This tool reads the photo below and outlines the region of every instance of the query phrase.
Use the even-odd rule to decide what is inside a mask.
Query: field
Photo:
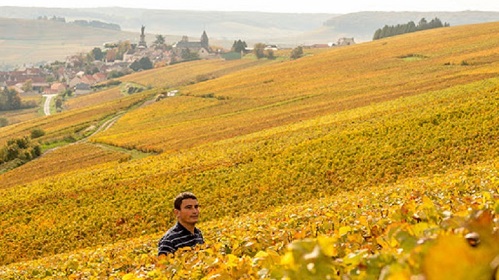
[[[70,110],[53,116],[35,119],[0,129],[0,144],[40,127],[47,132],[40,141],[49,142],[79,134],[82,141],[49,151],[36,160],[0,175],[0,279],[52,278],[89,279],[415,279],[491,279],[498,277],[499,241],[499,112],[499,22],[431,30],[399,36],[363,44],[311,53],[297,60],[196,61],[145,71],[122,78],[122,82],[144,85],[148,90],[132,95],[119,94],[119,87],[72,100]],[[197,194],[202,206],[202,222],[198,225],[205,236],[206,244],[166,258],[157,259],[157,241],[174,221],[171,212],[172,199],[178,192],[188,190]],[[155,95],[177,89],[178,95],[153,102]]]
[[[9,124],[13,124],[17,123],[31,120],[37,118],[43,114],[43,110],[38,107],[34,107],[36,108],[31,108],[27,109],[12,111],[0,111],[0,118],[3,118],[7,120]],[[28,103],[29,102],[34,102],[37,104],[42,104],[44,98],[40,95],[36,94],[37,95],[22,95],[21,98],[22,102]]]

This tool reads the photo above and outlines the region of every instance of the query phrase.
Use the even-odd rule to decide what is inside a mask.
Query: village
[[[43,66],[35,67],[22,67],[12,71],[0,71],[0,89],[7,88],[12,88],[21,94],[33,93],[44,94],[61,94],[74,95],[90,93],[95,90],[94,86],[105,81],[135,72],[195,59],[239,59],[246,53],[252,52],[253,48],[247,47],[241,52],[214,50],[210,47],[208,35],[204,30],[199,41],[190,41],[187,36],[183,36],[181,40],[169,46],[165,44],[162,35],[156,36],[156,40],[151,46],[147,45],[145,38],[145,26],[142,26],[138,43],[134,44],[129,42],[109,43],[104,44],[104,52],[99,48],[95,48],[87,54],[76,54],[68,57],[62,62],[57,61]],[[353,38],[340,38],[336,44],[316,44],[304,47],[311,48],[324,48],[356,44]],[[264,49],[274,51],[279,49],[277,45],[266,44]]]

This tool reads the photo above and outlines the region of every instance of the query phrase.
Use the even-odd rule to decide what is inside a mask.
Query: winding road
[[[43,97],[45,97],[44,110],[45,115],[48,116],[50,115],[50,106],[51,100],[58,94],[44,94]]]

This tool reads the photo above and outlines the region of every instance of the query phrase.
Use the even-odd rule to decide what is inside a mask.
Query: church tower
[[[209,41],[208,37],[205,30],[204,32],[203,30],[203,34],[202,34],[200,42],[202,47],[208,50],[209,50]]]
[[[140,47],[147,48],[147,45],[145,41],[145,33],[144,35],[145,26],[143,26],[141,27],[141,31],[140,40],[138,46]]]

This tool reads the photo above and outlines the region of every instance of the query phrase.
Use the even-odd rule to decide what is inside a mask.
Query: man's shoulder
[[[177,224],[176,224],[170,228],[168,230],[164,235],[163,238],[174,236],[178,235],[183,233],[183,228],[179,226],[178,222]]]

